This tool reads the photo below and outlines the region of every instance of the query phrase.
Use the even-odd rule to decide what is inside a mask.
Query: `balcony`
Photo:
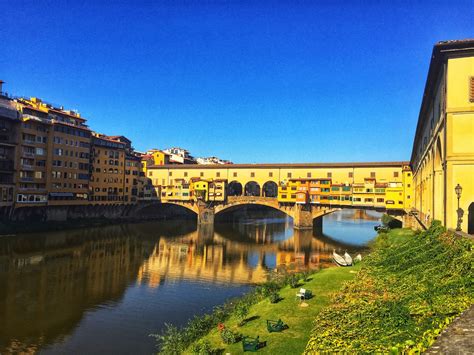
[[[26,164],[21,164],[21,169],[24,170],[32,171],[34,168],[34,166]]]
[[[23,182],[33,182],[34,180],[34,178],[32,177],[20,177],[20,181]]]
[[[13,135],[6,135],[1,133],[4,133],[0,131],[0,145],[4,144],[5,145],[15,145],[16,143],[16,141],[14,139]]]
[[[30,158],[34,158],[35,157],[35,153],[33,152],[22,151],[21,156]]]

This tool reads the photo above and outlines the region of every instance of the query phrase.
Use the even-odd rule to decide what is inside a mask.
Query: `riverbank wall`
[[[196,219],[196,216],[188,211],[177,206],[169,205],[140,203],[138,204],[116,205],[88,205],[66,206],[41,206],[10,208],[2,208],[0,211],[0,235],[22,232],[52,230],[93,226],[109,225],[114,223],[135,222],[150,220],[189,219]]]

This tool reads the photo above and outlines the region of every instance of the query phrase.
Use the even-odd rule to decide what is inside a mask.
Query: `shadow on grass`
[[[285,299],[283,297],[279,297],[275,300],[270,302],[273,304],[275,304]]]
[[[242,326],[254,320],[260,319],[260,316],[256,315],[245,319],[241,322],[241,326]]]

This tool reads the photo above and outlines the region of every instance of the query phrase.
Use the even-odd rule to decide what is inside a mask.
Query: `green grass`
[[[430,347],[436,337],[451,320],[474,302],[474,292],[472,268],[474,261],[472,250],[473,243],[465,238],[460,238],[446,231],[438,222],[434,222],[429,230],[420,233],[399,229],[380,234],[372,245],[373,249],[370,255],[363,261],[361,270],[353,281],[349,282],[324,310],[317,314],[314,329],[306,350],[307,354],[344,352],[349,353],[420,353]]]
[[[358,265],[353,267],[345,268],[336,267],[322,270],[310,276],[310,281],[302,283],[301,287],[312,290],[314,298],[305,301],[309,307],[299,307],[300,301],[295,297],[299,289],[287,286],[279,291],[280,295],[283,299],[273,305],[267,298],[251,307],[247,319],[251,319],[242,326],[238,326],[239,320],[233,315],[225,324],[226,328],[244,335],[254,337],[259,336],[261,341],[267,341],[267,346],[258,350],[259,353],[268,354],[301,354],[304,350],[309,339],[315,317],[323,308],[329,304],[332,296],[336,291],[340,290],[344,283],[353,279],[360,267]],[[242,353],[242,343],[240,342],[231,345],[227,345],[222,342],[217,328],[212,330],[209,334],[201,339],[209,341],[213,349],[219,349],[226,353],[237,354]],[[268,333],[266,326],[266,319],[277,320],[280,318],[290,327],[279,333]],[[186,353],[190,353],[191,346]]]

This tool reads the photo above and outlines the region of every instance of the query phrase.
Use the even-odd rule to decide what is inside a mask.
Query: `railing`
[[[34,180],[34,178],[32,177],[20,177],[20,181],[25,182],[33,182]]]
[[[35,153],[31,152],[22,151],[22,156],[34,158],[35,157]]]
[[[21,167],[23,170],[33,170],[34,168],[34,166],[26,164],[22,164]]]

